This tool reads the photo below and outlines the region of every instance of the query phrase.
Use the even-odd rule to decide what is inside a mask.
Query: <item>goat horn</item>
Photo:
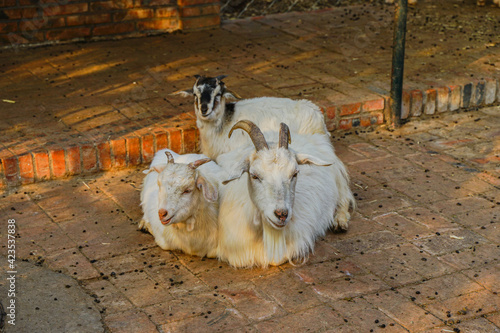
[[[209,158],[205,158],[203,159],[197,160],[188,164],[188,167],[194,170],[195,169],[204,164],[208,162],[213,161]]]
[[[234,125],[230,131],[228,137],[230,138],[232,134],[235,129],[241,129],[248,133],[257,151],[264,149],[268,149],[268,145],[261,130],[252,122],[248,120],[241,120]]]
[[[169,151],[165,151],[166,157],[167,155],[168,163],[174,163],[174,159],[172,155]]]
[[[227,77],[227,75],[220,75],[215,78],[219,81],[223,81],[222,80]]]
[[[289,128],[285,123],[281,123],[280,125],[279,140],[279,145],[280,149],[282,147],[286,149],[288,149],[288,144],[292,143],[291,142],[291,140]]]

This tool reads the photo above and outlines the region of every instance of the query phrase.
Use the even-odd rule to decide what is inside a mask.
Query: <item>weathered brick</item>
[[[326,108],[326,112],[325,112],[327,119],[334,119],[336,115],[336,111],[338,109],[334,106],[331,106]]]
[[[39,150],[34,152],[33,151],[33,155],[35,167],[35,178],[38,182],[39,181],[45,180],[50,178],[50,171],[49,156],[47,152],[45,151]]]
[[[496,98],[496,92],[497,80],[493,79],[486,79],[485,84],[484,103],[485,105],[489,105],[494,103]]]
[[[99,166],[100,170],[107,170],[111,169],[112,165],[111,155],[111,151],[109,142],[104,142],[97,145],[97,147]]]
[[[79,27],[77,28],[68,28],[57,30],[50,30],[46,32],[45,36],[47,40],[67,40],[71,39],[87,37],[90,36],[91,30],[89,27]]]
[[[196,133],[194,133],[198,130],[194,128],[187,128],[182,130],[183,140],[183,153],[195,153],[196,145]]]
[[[30,154],[26,154],[18,157],[19,165],[19,174],[21,179],[21,183],[23,184],[27,184],[35,182],[34,181],[34,173],[33,156]]]
[[[149,134],[147,135],[142,135],[141,138],[142,162],[149,162],[153,159],[155,151],[154,152],[155,147],[154,142],[154,135]]]
[[[436,89],[437,91],[437,104],[436,109],[437,107],[437,112],[444,112],[448,110],[449,108],[449,100],[450,92],[448,87],[441,87]]]
[[[122,34],[134,31],[135,29],[135,23],[133,22],[121,22],[119,23],[115,23],[100,25],[93,28],[92,33],[94,36],[109,35],[118,34]]]
[[[362,108],[363,111],[372,112],[370,111],[375,111],[384,110],[385,106],[385,99],[383,98],[379,98],[379,99],[367,101],[363,103]]]
[[[410,113],[410,98],[411,96],[409,92],[403,91],[402,96],[401,116],[401,119],[406,119],[409,117]]]
[[[466,108],[468,108],[471,104],[473,92],[473,87],[474,87],[472,83],[468,83],[463,86],[462,93],[461,107]]]
[[[435,113],[436,109],[436,100],[437,94],[436,89],[430,89],[426,90],[424,95],[423,102],[424,113],[428,115],[431,115]]]
[[[74,146],[67,149],[67,162],[68,174],[73,175],[81,173],[81,160],[80,149],[78,146]]]
[[[3,22],[1,23],[0,24],[0,33],[8,33],[17,31],[18,26],[17,22]]]
[[[177,17],[178,13],[177,8],[173,7],[169,7],[171,8],[159,8],[155,9],[154,13],[154,17],[159,18],[164,18]]]
[[[70,3],[72,4],[61,5],[57,4],[56,6],[45,6],[43,10],[45,16],[61,15],[65,15],[83,13],[88,11],[89,7],[88,8],[88,3]]]
[[[19,170],[18,159],[14,156],[11,157],[2,159],[3,163],[3,166],[7,182],[9,185],[13,185],[15,186],[19,184],[20,180]]]
[[[462,91],[461,86],[457,86],[453,85],[448,87],[450,90],[449,105],[449,109],[450,111],[454,111],[458,110],[461,106],[461,99],[462,101],[461,93]]]
[[[155,152],[156,152],[162,149],[168,148],[168,136],[166,132],[164,130],[160,129],[155,129],[153,132],[153,133],[155,137],[155,144],[156,142],[155,148]]]
[[[352,123],[352,119],[341,119],[339,122],[339,129],[345,130],[349,130],[351,129],[353,124]]]
[[[473,97],[473,104],[478,106],[484,104],[485,96],[485,81],[481,81],[476,84],[476,85]]]
[[[219,26],[220,24],[220,17],[219,15],[216,15],[212,16],[206,16],[190,18],[183,18],[180,23],[180,28],[183,30],[195,30],[203,28],[214,27]]]
[[[219,1],[217,0],[178,0],[177,2],[179,6],[187,6],[200,5],[207,4],[216,3]]]
[[[354,103],[356,104],[342,105],[340,108],[340,116],[352,115],[353,114],[360,113],[361,109],[361,103]]]
[[[92,145],[87,145],[87,144],[81,146],[81,151],[82,167],[84,172],[89,171],[93,171],[96,169],[97,165],[97,148]]]
[[[169,31],[177,29],[179,29],[179,23],[178,19],[170,18],[163,18],[165,19],[146,20],[137,22],[137,29],[141,31],[148,30],[165,30]]]
[[[169,147],[167,147],[177,153],[181,153],[182,149],[182,134],[180,129],[176,128],[167,128],[166,131],[168,132],[169,140]]]
[[[130,136],[126,138],[126,142],[128,154],[128,164],[131,165],[139,165],[141,162],[141,147],[140,138],[136,136]]]
[[[206,15],[218,15],[220,11],[220,5],[216,4],[214,5],[199,6],[191,7],[181,7],[180,10],[180,15],[183,17],[190,17]]]
[[[153,9],[135,8],[124,11],[116,12],[113,16],[115,22],[117,22],[129,20],[136,20],[141,19],[152,18],[154,15]]]
[[[126,140],[124,139],[115,139],[117,140],[112,140],[110,141],[112,158],[114,167],[121,168],[121,167],[125,167],[127,164],[127,155]]]
[[[66,175],[66,168],[65,153],[64,149],[57,149],[52,150],[49,150],[49,153],[51,165],[51,172],[53,177],[58,178],[62,177]]]

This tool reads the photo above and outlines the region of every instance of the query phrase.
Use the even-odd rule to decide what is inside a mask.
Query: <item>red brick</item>
[[[45,36],[46,36],[47,40],[66,40],[78,38],[87,37],[90,35],[90,28],[88,27],[80,27],[76,28],[67,28],[59,30],[52,30],[47,32]]]
[[[19,163],[19,176],[20,174],[22,184],[26,184],[33,183],[34,181],[34,171],[33,158],[31,154],[27,154],[18,157]]]
[[[32,19],[38,15],[38,12],[36,7],[32,7],[28,8],[22,8],[4,9],[3,12],[10,20],[19,19]]]
[[[142,157],[142,161],[145,162],[149,162],[153,159],[154,155],[154,136],[152,135],[143,135],[141,138]]]
[[[425,91],[424,102],[424,113],[430,115],[434,114],[436,110],[436,103],[437,93],[436,89],[429,89]]]
[[[341,119],[339,123],[339,129],[346,130],[348,130],[352,128],[352,119]]]
[[[83,171],[93,171],[96,169],[97,165],[97,152],[95,147],[91,145],[83,145],[81,148],[81,152]]]
[[[74,146],[67,149],[67,162],[68,174],[73,175],[81,173],[81,160],[80,149],[78,146]]]
[[[106,35],[121,34],[134,31],[136,25],[132,22],[123,22],[121,23],[113,23],[95,27],[92,32],[94,36]]]
[[[111,145],[113,160],[114,162],[114,166],[119,168],[124,167],[127,165],[127,157],[126,140],[124,139],[118,139],[116,140],[112,140],[110,141]]]
[[[179,6],[188,6],[204,4],[215,3],[220,2],[217,0],[178,0],[177,2]]]
[[[168,148],[168,136],[166,132],[162,130],[157,130],[155,131],[154,131],[156,146],[155,148],[155,152],[160,150],[163,149]]]
[[[385,100],[384,98],[380,98],[380,99],[373,100],[364,102],[362,107],[363,111],[375,111],[384,110],[385,104]]]
[[[344,105],[340,107],[340,116],[350,115],[358,113],[361,111],[361,103],[356,103],[354,104]]]
[[[177,6],[177,0],[152,0],[147,4],[150,6],[159,6],[172,5]]]
[[[154,14],[153,9],[135,8],[134,9],[130,9],[126,11],[120,12],[114,14],[114,21],[116,22],[128,20],[133,20],[150,18],[154,17]]]
[[[436,106],[437,112],[444,112],[448,110],[449,104],[449,99],[450,91],[448,87],[441,87],[436,89],[437,91],[437,99]]]
[[[66,19],[66,24],[67,26],[71,26],[84,25],[85,23],[85,16],[81,15],[74,15],[70,16],[67,16]]]
[[[162,18],[177,17],[178,13],[177,9],[172,7],[170,8],[160,8],[156,9],[154,13],[154,17],[158,18]]]
[[[458,110],[460,108],[461,98],[461,86],[449,86],[450,93],[449,100],[449,110],[452,111]]]
[[[50,178],[50,174],[49,157],[47,152],[45,151],[37,151],[33,153],[33,156],[35,164],[35,179],[38,181],[45,180]]]
[[[338,109],[334,106],[330,106],[332,107],[327,107],[326,110],[326,115],[328,119],[334,119],[336,114],[336,109]]]
[[[97,24],[111,22],[111,15],[106,13],[101,13],[103,14],[97,14],[89,15],[85,16],[86,24]]]
[[[0,2],[0,8],[11,7],[17,6],[16,5],[16,0],[3,0],[1,1]]]
[[[134,6],[134,1],[132,0],[121,0],[119,1],[108,1],[92,2],[90,6],[90,11],[100,11],[98,12],[104,11],[120,9],[133,8]]]
[[[193,30],[210,27],[215,27],[220,25],[220,18],[217,14],[217,16],[207,16],[192,18],[188,18],[182,19],[180,28],[183,30]]]
[[[128,164],[131,165],[138,165],[142,162],[141,161],[141,160],[140,137],[128,137],[126,138],[126,142],[128,153]]]
[[[88,3],[74,3],[72,4],[61,5],[51,6],[46,6],[43,10],[44,16],[65,15],[82,13],[87,12],[89,11]]]
[[[420,116],[422,114],[423,102],[423,95],[422,91],[418,90],[414,90],[410,92],[411,97],[410,110],[410,115],[416,117]]]
[[[103,142],[105,143],[100,143],[97,147],[98,154],[99,160],[99,166],[100,170],[107,170],[111,169],[112,165],[111,158],[111,153],[110,146],[109,142]]]
[[[194,128],[187,128],[182,130],[183,138],[183,153],[195,153],[196,151],[196,133],[194,132],[198,131]]]
[[[14,186],[19,184],[19,179],[18,162],[17,158],[14,156],[12,157],[3,159],[3,164],[5,175],[7,182],[7,184],[11,185],[15,185]]]
[[[174,19],[158,19],[154,20],[142,21],[137,22],[137,26],[138,30],[142,31],[147,30],[170,30],[179,29],[179,22],[176,18]]]
[[[190,17],[206,15],[214,15],[212,14],[218,15],[220,11],[220,5],[210,5],[206,6],[186,7],[181,7],[180,12],[182,17]]]
[[[17,22],[2,22],[4,23],[0,23],[0,33],[8,33],[17,31]]]
[[[174,152],[181,153],[182,149],[182,134],[180,130],[181,129],[172,128],[168,128],[167,130],[169,137],[169,149],[173,150]]]
[[[58,178],[63,177],[66,173],[65,151],[62,149],[59,149],[55,150],[49,150],[50,161],[51,161],[52,176]]]

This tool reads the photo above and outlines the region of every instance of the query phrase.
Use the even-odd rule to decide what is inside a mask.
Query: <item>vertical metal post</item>
[[[406,27],[408,3],[407,0],[396,0],[394,28],[393,45],[392,71],[391,78],[391,85],[390,108],[391,112],[390,117],[390,122],[393,127],[399,127],[401,123],[402,95],[403,89],[403,79],[404,65],[405,47]]]

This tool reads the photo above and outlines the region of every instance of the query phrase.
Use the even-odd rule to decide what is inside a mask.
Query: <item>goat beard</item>
[[[282,264],[287,261],[287,248],[285,230],[278,230],[273,227],[269,224],[270,222],[265,220],[264,216],[262,220],[263,228],[263,242],[264,248],[268,261],[270,265],[277,266]]]

